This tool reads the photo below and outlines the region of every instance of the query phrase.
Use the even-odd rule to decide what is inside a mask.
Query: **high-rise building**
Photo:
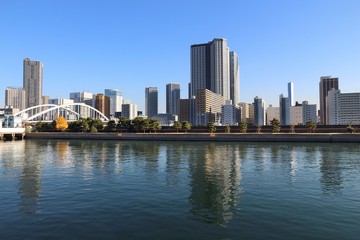
[[[110,115],[115,116],[116,111],[117,112],[121,112],[122,110],[123,99],[122,94],[119,90],[115,89],[105,89],[105,96],[108,96],[110,99]]]
[[[169,114],[175,115],[179,115],[179,111],[180,91],[180,84],[172,83],[166,85],[166,113]]]
[[[302,102],[303,116],[303,124],[305,124],[311,121],[317,123],[317,108],[316,104],[309,104],[308,101],[304,101]]]
[[[74,93],[70,93],[70,99],[74,100],[75,103],[87,103],[85,102],[93,99],[93,97],[94,94],[93,93],[85,92],[72,92]],[[93,105],[91,104],[87,104],[91,106]]]
[[[234,51],[230,51],[230,57],[229,61],[230,69],[229,75],[230,81],[230,100],[232,100],[232,104],[236,107],[239,102],[240,104],[240,73],[238,60],[238,56]]]
[[[223,38],[216,38],[212,41],[207,43],[201,44],[195,44],[191,46],[191,93],[196,95],[196,91],[200,89],[207,89],[211,91],[224,97],[226,100],[230,100],[230,69],[229,64],[230,60],[229,53],[229,49],[227,46],[227,40]],[[234,70],[237,69],[235,58],[234,59]],[[236,71],[233,72],[236,74]]]
[[[25,109],[25,91],[23,88],[7,87],[5,91],[5,105],[7,106],[11,106],[14,108],[20,109],[21,110]]]
[[[25,90],[25,104],[26,108],[39,105],[42,104],[42,98],[43,76],[43,66],[41,62],[39,61],[32,61],[28,58],[25,58],[23,62],[23,87]]]
[[[110,99],[109,97],[104,95],[105,94],[97,94],[95,97],[95,108],[102,113],[107,117],[110,117]]]
[[[288,97],[284,97],[282,93],[279,98],[280,117],[280,121],[281,125],[290,125],[290,102]]]
[[[126,118],[127,119],[131,120],[137,117],[138,115],[137,106],[136,104],[126,103],[128,104],[123,104],[122,107],[122,111],[121,116]]]
[[[266,106],[265,101],[257,96],[254,99],[254,104],[253,102],[254,110],[254,124],[257,126],[264,126],[266,123],[265,112]]]
[[[328,92],[328,104],[327,102],[328,110],[327,108],[328,114],[328,124],[335,125],[360,124],[360,93],[341,93],[340,90],[333,89]]]
[[[294,84],[293,82],[289,82],[288,85],[288,97],[290,102],[290,106],[295,106],[294,93]]]
[[[187,99],[180,99],[180,106],[179,121],[184,122],[182,121],[187,121],[191,123],[192,125],[196,125],[196,100],[194,96],[193,98]]]
[[[320,79],[319,87],[320,107],[320,123],[323,124],[328,124],[327,109],[326,105],[326,101],[328,94],[328,92],[332,89],[338,90],[339,88],[339,83],[338,78],[333,78],[330,76],[322,76]]]
[[[150,118],[158,114],[158,91],[157,87],[146,87],[145,90],[145,115]]]

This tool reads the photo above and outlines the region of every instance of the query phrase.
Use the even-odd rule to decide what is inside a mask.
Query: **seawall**
[[[360,134],[329,133],[298,133],[294,134],[286,133],[272,134],[262,133],[256,134],[248,133],[244,134],[236,133],[217,133],[213,134],[207,133],[121,133],[81,133],[59,132],[51,132],[47,133],[27,133],[24,139],[47,139],[90,140],[122,140],[127,141],[131,140],[146,141],[210,141],[233,142],[349,142],[360,143]]]

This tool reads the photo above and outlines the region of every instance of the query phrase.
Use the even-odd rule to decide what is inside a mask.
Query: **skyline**
[[[69,93],[86,91],[94,93],[104,93],[104,89],[111,88],[119,89],[123,94],[124,99],[129,99],[144,112],[145,98],[144,89],[151,86],[158,87],[159,97],[159,112],[166,113],[166,83],[179,83],[181,87],[181,98],[187,98],[187,87],[190,80],[190,46],[210,41],[215,38],[226,38],[230,48],[238,54],[240,70],[240,102],[253,102],[256,96],[265,100],[267,104],[278,106],[279,94],[287,95],[287,82],[294,82],[294,101],[306,100],[319,106],[319,84],[321,76],[339,77],[340,92],[360,92],[360,29],[357,25],[360,21],[360,2],[354,0],[343,3],[339,1],[307,1],[295,2],[281,1],[223,1],[221,5],[212,6],[211,1],[186,1],[179,4],[168,1],[138,1],[138,4],[131,2],[106,1],[101,3],[87,4],[83,1],[74,2],[68,0],[52,3],[43,0],[35,3],[22,1],[0,2],[0,30],[5,37],[0,38],[1,65],[0,72],[0,107],[5,103],[5,89],[10,86],[21,87],[23,76],[23,59],[27,57],[43,63],[43,94],[55,98],[69,98]]]

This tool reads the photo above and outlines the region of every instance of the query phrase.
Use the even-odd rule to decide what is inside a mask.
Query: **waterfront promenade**
[[[213,134],[209,133],[81,133],[59,132],[49,132],[47,133],[27,133],[25,137],[27,139],[66,139],[89,140],[120,140],[159,141],[203,141],[226,142],[353,142],[360,143],[360,134],[338,133],[297,133],[293,134],[289,133],[279,133],[275,134],[263,133],[217,133]]]

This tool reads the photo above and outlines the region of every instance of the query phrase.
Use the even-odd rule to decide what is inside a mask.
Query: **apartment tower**
[[[175,115],[179,115],[180,111],[179,107],[180,95],[180,84],[172,83],[166,85],[166,113],[168,114]]]
[[[322,76],[320,79],[319,87],[320,107],[320,123],[323,124],[328,124],[328,121],[327,104],[326,105],[328,93],[331,89],[339,90],[339,83],[338,78],[333,78],[330,76]]]
[[[43,73],[43,64],[39,61],[32,61],[28,58],[25,58],[23,62],[23,87],[25,90],[25,104],[26,108],[42,104],[42,95]]]

